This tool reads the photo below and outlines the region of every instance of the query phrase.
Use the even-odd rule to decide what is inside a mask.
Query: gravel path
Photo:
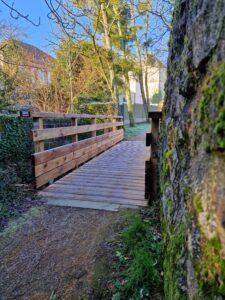
[[[15,231],[10,237],[1,235],[0,238],[0,299],[10,300],[11,299],[35,300],[54,299],[89,299],[83,295],[88,295],[88,286],[93,276],[94,269],[98,259],[100,244],[110,235],[109,230],[111,230],[118,214],[118,213],[85,209],[49,207],[43,205],[40,215],[27,221],[20,229]],[[55,293],[58,297],[54,297]]]
[[[101,257],[108,256],[108,253],[102,253],[106,243],[105,240],[109,240],[115,236],[114,227],[116,228],[120,221],[120,214],[115,212],[110,212],[87,209],[83,209],[48,206],[44,205],[36,209],[40,212],[35,216],[25,217],[25,222],[21,225],[19,220],[15,221],[7,234],[7,227],[4,233],[0,233],[0,300],[9,300],[13,299],[22,300],[62,300],[100,299],[92,296],[90,287],[92,282],[96,267]],[[138,141],[145,141],[146,132],[128,139]]]

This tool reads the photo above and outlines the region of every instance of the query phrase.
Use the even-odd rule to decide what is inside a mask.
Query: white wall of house
[[[133,105],[134,103],[139,104],[143,104],[142,97],[141,98],[141,93],[139,81],[138,81],[136,76],[131,72],[129,74],[130,84],[130,88],[132,101]],[[119,98],[119,103],[122,104],[123,104],[125,100],[126,103],[125,97],[126,99],[125,95],[120,95]]]
[[[148,66],[147,69],[148,87],[148,95],[150,99],[150,104],[152,101],[151,102],[152,98],[155,94],[161,93],[162,97],[161,101],[162,99],[163,101],[164,93],[164,88],[166,80],[166,66],[165,68],[162,64],[161,66],[154,67]]]
[[[159,79],[159,89],[162,93],[164,98],[165,93],[165,90],[164,90],[167,77],[167,69],[165,66],[160,68]]]
[[[166,80],[166,67],[162,65],[163,66],[157,67],[151,67],[149,66],[146,71],[147,71],[148,85],[148,93],[150,100],[154,95],[160,92],[164,98],[164,87]],[[132,102],[138,104],[143,104],[142,96],[141,93],[140,84],[136,76],[135,76],[131,71],[129,75],[130,77],[130,89],[132,98]],[[124,95],[119,95],[119,100],[120,104],[124,103],[125,97]]]

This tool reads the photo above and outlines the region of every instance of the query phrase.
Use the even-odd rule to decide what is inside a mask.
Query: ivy
[[[28,158],[32,152],[32,149],[30,135],[30,131],[32,128],[32,120],[18,117],[14,116],[0,116],[0,131],[1,135],[0,146],[0,161],[3,162],[9,160],[16,163],[20,160],[23,160]]]
[[[34,194],[23,186],[22,183],[30,183],[32,180],[32,174],[31,155],[33,152],[32,142],[30,136],[30,131],[32,128],[32,119],[27,119],[14,116],[0,116],[0,228],[6,224],[9,217],[17,215],[21,208],[24,201],[28,196],[32,198]]]

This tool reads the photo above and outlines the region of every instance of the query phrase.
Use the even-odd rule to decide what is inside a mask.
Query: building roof
[[[47,66],[54,58],[50,55],[36,47],[30,44],[20,41],[15,40],[13,39],[9,39],[11,40],[7,40],[2,43],[3,44],[9,45],[10,43],[18,49],[22,50],[23,55],[26,60],[27,64],[29,64],[29,66],[42,69],[47,67]],[[4,50],[5,52],[5,48],[4,46]]]
[[[49,62],[53,60],[53,57],[48,54],[47,53],[32,45],[24,42],[19,41],[15,41],[16,45],[17,45],[23,49],[26,53],[27,54],[37,63],[43,65],[47,62]]]

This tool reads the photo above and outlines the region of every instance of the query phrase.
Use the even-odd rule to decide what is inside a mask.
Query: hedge
[[[28,183],[32,181],[31,156],[33,152],[33,148],[31,138],[30,131],[33,125],[32,123],[32,119],[26,118],[22,118],[15,116],[8,116],[2,115],[0,118],[0,167],[3,169],[10,165],[16,166],[17,174],[23,183]]]

